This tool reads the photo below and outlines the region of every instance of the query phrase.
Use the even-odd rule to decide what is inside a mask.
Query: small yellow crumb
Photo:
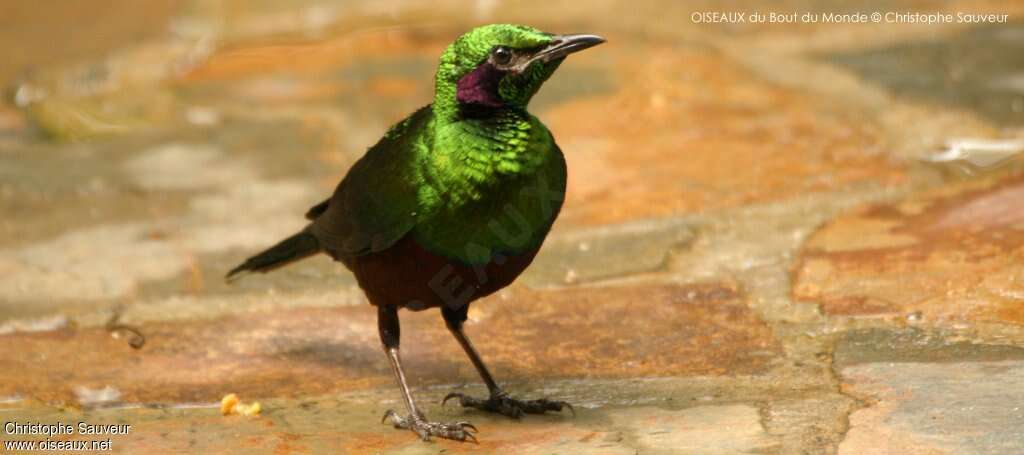
[[[221,401],[221,411],[222,415],[226,415],[237,414],[247,416],[253,416],[261,414],[261,407],[260,403],[256,402],[249,404],[242,403],[236,394],[232,393],[223,397]]]
[[[261,406],[259,402],[255,402],[249,405],[240,404],[236,406],[236,410],[239,414],[247,416],[253,416],[261,414]]]
[[[233,413],[235,406],[239,403],[239,399],[237,395],[232,393],[223,397],[221,401],[221,411],[222,415],[228,415]]]

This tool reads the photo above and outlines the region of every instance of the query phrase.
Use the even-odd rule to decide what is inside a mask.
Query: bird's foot
[[[382,419],[382,423],[390,418],[391,421],[395,428],[413,430],[423,441],[429,441],[431,436],[433,436],[460,441],[471,441],[477,444],[477,440],[473,433],[478,431],[476,427],[467,422],[446,423],[434,422],[429,422],[422,414],[416,415],[401,416],[393,410],[388,410],[384,415]]]
[[[452,398],[458,398],[461,407],[468,407],[501,414],[513,418],[519,418],[526,414],[543,414],[548,411],[560,411],[564,408],[568,408],[575,415],[573,407],[568,402],[544,399],[528,400],[518,400],[510,397],[503,392],[492,394],[488,399],[483,400],[452,391],[443,399],[442,405]]]

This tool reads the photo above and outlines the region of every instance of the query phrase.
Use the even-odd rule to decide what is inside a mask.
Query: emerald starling
[[[447,326],[466,353],[489,389],[490,398],[480,399],[453,393],[444,399],[457,398],[461,405],[512,416],[561,410],[567,403],[543,399],[522,401],[511,398],[497,384],[462,329],[470,303],[510,284],[533,260],[560,210],[566,189],[565,159],[547,128],[525,109],[532,97],[569,54],[605,42],[595,35],[552,35],[526,26],[498,24],[474,28],[449,45],[440,58],[433,102],[393,126],[346,174],[331,197],[306,212],[309,223],[302,231],[250,258],[227,274],[228,281],[249,272],[266,272],[322,251],[349,268],[371,303],[377,307],[379,334],[404,399],[406,416],[390,410],[384,415],[398,428],[411,429],[426,441],[430,436],[473,441],[475,428],[466,422],[442,423],[428,421],[411,395],[399,356],[399,309],[420,310],[439,307]]]

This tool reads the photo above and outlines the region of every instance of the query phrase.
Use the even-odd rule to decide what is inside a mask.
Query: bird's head
[[[557,68],[567,55],[603,43],[604,39],[598,36],[582,34],[568,35],[552,35],[527,26],[506,24],[494,24],[478,27],[461,36],[445,50],[441,57],[436,79],[435,107],[448,110],[455,114],[468,111],[476,112],[505,107],[524,108],[543,83]]]

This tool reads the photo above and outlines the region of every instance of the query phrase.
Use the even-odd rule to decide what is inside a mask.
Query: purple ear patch
[[[498,94],[499,83],[504,73],[488,63],[484,63],[460,79],[457,84],[457,101],[462,104],[473,104],[497,108],[504,106]]]

